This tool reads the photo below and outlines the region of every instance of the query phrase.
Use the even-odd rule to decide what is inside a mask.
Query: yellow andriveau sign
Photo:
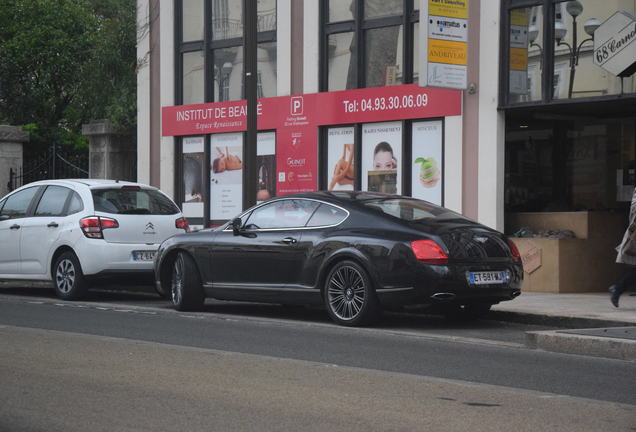
[[[464,19],[468,19],[468,0],[429,0],[429,15],[446,17]]]
[[[463,42],[444,41],[444,40],[429,39],[428,48],[428,54],[429,62],[438,63],[460,65],[467,65],[467,43]]]

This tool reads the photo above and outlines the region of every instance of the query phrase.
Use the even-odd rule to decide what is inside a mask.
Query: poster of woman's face
[[[328,131],[328,150],[327,163],[328,177],[327,182],[328,190],[354,190],[355,178],[354,139],[354,127],[344,127],[342,128],[330,128]]]
[[[183,183],[184,187],[183,192],[183,201],[182,206],[185,217],[203,217],[204,182],[205,174],[205,170],[204,137],[189,137],[183,139]]]
[[[401,194],[401,183],[402,131],[402,122],[385,122],[367,124],[363,125],[362,132],[362,190],[394,194]]]

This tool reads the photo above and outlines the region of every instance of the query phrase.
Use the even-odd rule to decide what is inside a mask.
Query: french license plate
[[[133,260],[138,261],[150,261],[154,260],[155,255],[156,251],[133,251],[132,256],[133,254]]]
[[[503,284],[507,282],[507,276],[506,272],[502,271],[492,271],[488,272],[469,272],[469,282],[476,285],[493,284]]]

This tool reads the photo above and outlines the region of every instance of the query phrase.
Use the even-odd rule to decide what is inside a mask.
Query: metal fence
[[[88,150],[64,151],[57,146],[51,146],[48,152],[39,156],[24,159],[23,165],[15,170],[10,168],[8,188],[11,191],[25,184],[40,180],[51,179],[78,178],[87,178],[89,174],[88,168],[89,160]]]

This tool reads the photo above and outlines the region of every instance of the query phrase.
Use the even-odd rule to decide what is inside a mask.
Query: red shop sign
[[[325,93],[319,93],[259,99],[257,108],[258,130],[276,130],[277,195],[316,190],[318,182],[317,151],[317,130],[319,126],[452,116],[461,115],[461,91],[429,88],[422,88],[415,84],[381,87]],[[240,132],[246,130],[246,100],[167,107],[162,108],[162,136],[200,135],[217,133]]]

